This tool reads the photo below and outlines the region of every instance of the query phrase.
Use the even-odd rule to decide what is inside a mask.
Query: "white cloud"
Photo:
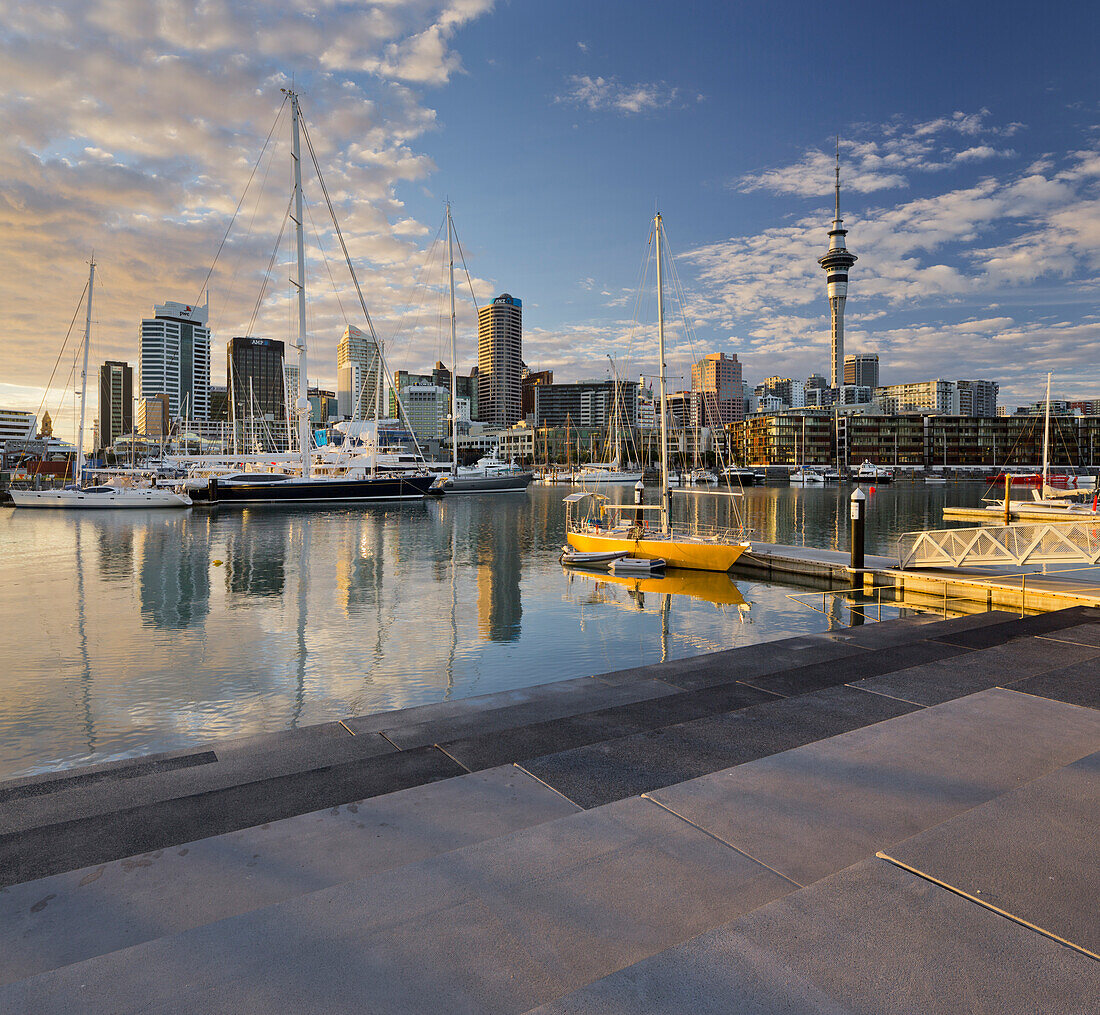
[[[196,4],[175,0],[153,5],[141,0],[62,0],[47,7],[0,0],[4,29],[0,37],[0,175],[0,255],[9,268],[0,281],[0,375],[9,385],[44,385],[87,271],[85,262],[94,248],[99,266],[95,355],[136,361],[136,323],[163,299],[194,301],[282,98],[279,88],[295,86],[379,331],[389,334],[413,316],[405,310],[423,254],[420,243],[433,229],[410,218],[398,194],[401,185],[425,180],[435,167],[416,144],[436,126],[435,113],[410,86],[439,86],[462,67],[450,43],[457,29],[491,9],[493,0],[455,0],[271,5],[260,0]],[[286,204],[288,134],[284,116],[211,282],[215,378],[224,368],[224,339],[245,332]],[[315,297],[311,307],[311,376],[334,382],[336,342],[345,320],[324,267],[311,259]],[[307,179],[312,222],[319,228],[347,312],[356,306],[315,183]],[[257,333],[285,339],[290,329],[280,256],[275,286],[255,325]],[[408,339],[428,350],[433,340],[422,332]],[[318,240],[310,235],[311,256],[319,258]]]
[[[679,90],[662,82],[625,84],[615,78],[593,77],[586,75],[573,75],[568,80],[569,87],[565,93],[556,97],[555,102],[585,107],[592,111],[611,111],[632,115],[669,107],[677,100]]]

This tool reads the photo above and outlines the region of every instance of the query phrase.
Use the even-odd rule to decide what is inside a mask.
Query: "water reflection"
[[[666,578],[564,575],[558,561],[564,526],[563,489],[533,488],[524,497],[468,497],[416,505],[379,505],[328,511],[98,512],[85,515],[0,509],[0,773],[1,777],[191,744],[618,669],[851,623],[851,607],[835,596],[816,614],[775,583],[671,571]],[[740,508],[760,539],[845,548],[848,487],[823,491],[768,487],[748,490]],[[945,499],[966,504],[950,486],[933,490],[894,488],[873,496],[868,517],[868,552],[881,552],[902,531],[936,521]],[[714,499],[678,498],[676,509],[714,521]]]
[[[190,517],[177,512],[168,517],[154,515],[142,530],[139,546],[140,564],[138,574],[142,617],[147,625],[162,629],[180,630],[199,625],[209,614],[210,589],[208,544],[201,526],[190,527]]]

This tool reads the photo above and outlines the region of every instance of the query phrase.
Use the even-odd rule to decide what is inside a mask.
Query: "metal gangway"
[[[898,557],[901,568],[921,568],[1005,565],[1019,567],[1033,565],[1073,563],[1092,565],[1100,564],[1100,519],[1093,521],[1040,523],[924,531],[903,534],[898,541]]]

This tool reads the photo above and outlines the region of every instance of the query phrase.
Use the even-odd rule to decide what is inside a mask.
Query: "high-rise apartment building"
[[[844,370],[843,383],[847,385],[851,384],[875,388],[879,387],[879,358],[877,354],[859,354],[857,355],[845,355],[844,360]]]
[[[0,409],[0,444],[6,440],[33,440],[35,436],[37,417],[35,413],[30,411]]]
[[[522,302],[506,292],[478,310],[478,417],[480,421],[502,427],[508,427],[520,420],[522,413]]]
[[[970,415],[984,417],[997,417],[999,386],[996,382],[985,380],[957,380],[956,385],[959,397],[959,414],[964,415]]]
[[[638,417],[638,383],[633,381],[607,379],[555,384],[541,384],[533,386],[535,425],[556,427],[605,428],[613,423],[625,430],[633,426]]]
[[[910,411],[927,411],[945,414],[959,414],[959,394],[955,382],[939,379],[929,381],[881,386],[874,390],[874,396],[888,414]]]
[[[835,215],[829,235],[830,244],[828,252],[817,261],[826,272],[827,290],[831,313],[831,387],[839,387],[844,381],[843,375],[844,359],[843,347],[844,331],[844,313],[847,291],[849,270],[858,258],[846,249],[844,238],[848,232],[843,226],[839,210],[840,177],[839,146],[838,142],[835,191]]]
[[[720,428],[744,418],[744,403],[741,390],[742,376],[742,366],[735,354],[728,358],[724,352],[706,354],[703,359],[691,365],[692,391],[699,395],[699,419],[695,421],[697,425],[713,428]]]
[[[170,418],[206,421],[209,415],[210,356],[210,331],[207,325],[208,308],[172,302],[154,306],[154,317],[140,322],[139,385],[141,399],[150,399],[162,394],[167,394]]]
[[[230,417],[239,422],[249,419],[286,420],[287,395],[284,354],[284,342],[276,340],[235,336],[227,344],[227,378],[230,402]],[[291,405],[297,401],[297,388],[290,392]]]
[[[381,415],[383,407],[376,404],[381,365],[377,344],[370,336],[354,326],[348,325],[338,344],[337,355],[338,379],[337,390],[341,416],[346,418],[361,419]]]
[[[770,377],[763,382],[761,394],[771,395],[779,398],[786,407],[797,408],[805,407],[806,402],[803,382],[792,378]]]
[[[121,361],[106,361],[101,365],[99,375],[98,446],[110,447],[119,436],[133,432],[133,370],[129,364]]]

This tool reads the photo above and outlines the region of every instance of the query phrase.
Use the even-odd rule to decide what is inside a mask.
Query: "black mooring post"
[[[865,532],[866,496],[861,488],[857,487],[851,495],[850,502],[851,534],[850,542],[851,546],[850,568],[854,571],[862,571],[864,567],[864,546]]]

